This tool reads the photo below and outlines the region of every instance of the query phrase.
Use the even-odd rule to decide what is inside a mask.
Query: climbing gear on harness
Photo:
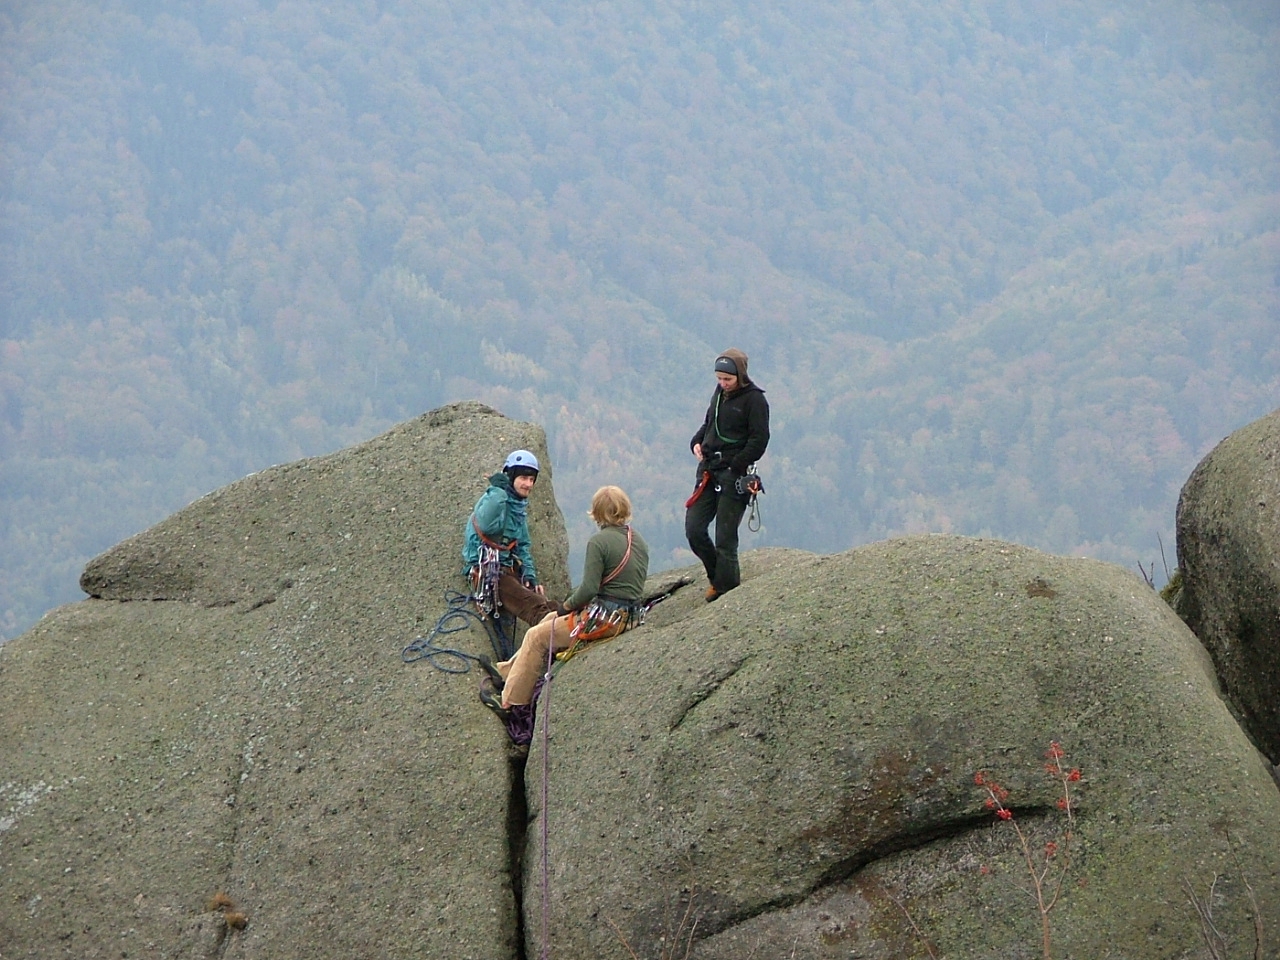
[[[561,662],[569,660],[578,653],[583,645],[615,638],[628,629],[639,625],[644,620],[641,604],[596,597],[582,611],[571,611],[568,617],[571,641],[570,647],[556,653],[556,661]]]
[[[735,481],[735,490],[741,496],[749,496],[747,526],[749,531],[758,532],[762,525],[762,521],[757,497],[765,492],[763,480],[751,465],[746,472]]]
[[[757,473],[750,471],[738,477],[735,481],[735,489],[738,494],[744,496],[755,496],[764,492],[764,486],[761,478]]]
[[[473,512],[471,516],[471,527],[480,539],[479,561],[470,571],[472,597],[484,616],[497,617],[502,601],[498,593],[498,580],[502,576],[503,554],[509,554],[520,543],[516,539],[504,544],[485,535]]]
[[[638,625],[644,618],[639,602],[619,599],[598,593],[581,611],[570,611],[568,618],[572,643],[568,649],[558,654],[556,659],[563,661],[570,659],[576,652],[580,643],[613,638],[625,631],[630,625]],[[604,586],[616,579],[626,567],[631,557],[633,542],[633,532],[630,525],[625,525],[627,544],[623,556],[611,571],[600,580],[600,587]]]
[[[499,585],[502,570],[501,555],[496,548],[482,544],[479,550],[479,564],[470,570],[471,597],[479,610],[482,618],[498,618],[501,605]]]
[[[534,454],[527,450],[520,449],[512,452],[508,455],[503,465],[504,472],[516,467],[520,467],[540,472],[539,462]]]
[[[700,479],[691,496],[686,500],[685,505],[686,509],[692,507],[704,491],[711,479],[711,472],[708,470],[704,470],[701,475]]]

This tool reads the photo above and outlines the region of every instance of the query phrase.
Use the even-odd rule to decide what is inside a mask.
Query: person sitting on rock
[[[578,643],[615,637],[639,620],[650,555],[645,541],[630,525],[633,507],[626,493],[618,486],[603,486],[592,497],[590,516],[600,528],[587,544],[582,581],[559,609],[560,615],[547,618],[527,631],[514,657],[497,665],[481,658],[492,685],[487,699],[482,687],[482,699],[493,708],[492,693],[501,689],[500,713],[513,706],[530,703],[535,686],[547,663],[549,643],[558,652],[574,647]]]
[[[464,564],[478,602],[492,616],[500,605],[527,624],[534,625],[556,609],[539,583],[532,553],[527,520],[527,501],[540,472],[536,456],[528,450],[515,450],[508,455],[502,469],[489,477],[489,486],[476,503],[466,525],[463,552]]]

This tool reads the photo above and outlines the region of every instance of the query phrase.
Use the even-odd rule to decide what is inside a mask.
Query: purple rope
[[[541,806],[542,911],[541,922],[542,946],[539,960],[550,960],[548,915],[550,898],[549,861],[548,845],[549,841],[548,816],[549,789],[548,785],[549,761],[550,679],[555,656],[555,627],[558,617],[552,620],[548,645],[547,664],[544,683],[542,763]]]

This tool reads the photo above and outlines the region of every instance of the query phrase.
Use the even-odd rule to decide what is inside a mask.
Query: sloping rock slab
[[[1047,881],[1065,864],[1061,895],[1050,915],[1055,957],[1149,958],[1197,955],[1201,933],[1188,891],[1212,901],[1213,919],[1239,956],[1254,955],[1252,890],[1265,918],[1280,912],[1280,796],[1264,764],[1218,697],[1208,657],[1185,626],[1144,582],[1115,565],[1048,555],[1001,542],[938,536],[894,540],[830,557],[796,557],[679,619],[652,623],[564,664],[551,685],[549,749],[538,731],[526,772],[530,824],[524,888],[526,955],[540,955],[544,894],[552,956],[624,959],[632,956],[882,958],[936,957],[1041,957],[1041,920],[1014,825],[1023,830],[1039,871],[1046,842],[1059,844]],[[1056,806],[1062,786],[1046,774],[1044,752],[1056,739],[1081,770],[1074,827]],[[984,770],[1008,789],[1014,822],[997,822],[973,777]]]
[[[510,960],[518,953],[518,920],[508,828],[513,775],[504,728],[476,700],[478,673],[459,676],[400,660],[401,647],[430,628],[445,609],[444,590],[459,587],[461,534],[470,507],[509,448],[523,446],[545,455],[543,432],[473,403],[436,410],[354,449],[267,470],[217,491],[95,560],[85,573],[85,585],[101,598],[64,606],[0,649],[0,948],[5,958],[408,958]],[[544,573],[562,591],[567,540],[546,470],[535,491],[532,525]],[[487,653],[488,640],[479,625],[447,638],[450,646]],[[232,899],[241,919],[208,908],[219,891]]]
[[[1228,697],[1246,729],[1273,763],[1280,763],[1280,409],[1227,437],[1200,462],[1182,489],[1177,512],[1177,550],[1183,588],[1178,602],[1179,612],[1208,649]]]

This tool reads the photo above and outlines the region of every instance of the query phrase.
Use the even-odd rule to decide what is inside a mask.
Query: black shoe
[[[500,672],[492,660],[488,656],[481,655],[476,658],[478,663],[492,681],[495,688],[500,691],[505,686],[505,679]]]
[[[486,676],[481,681],[479,695],[481,701],[484,705],[497,714],[499,718],[505,722],[509,719],[509,711],[502,706],[501,695],[495,688],[490,678]]]

